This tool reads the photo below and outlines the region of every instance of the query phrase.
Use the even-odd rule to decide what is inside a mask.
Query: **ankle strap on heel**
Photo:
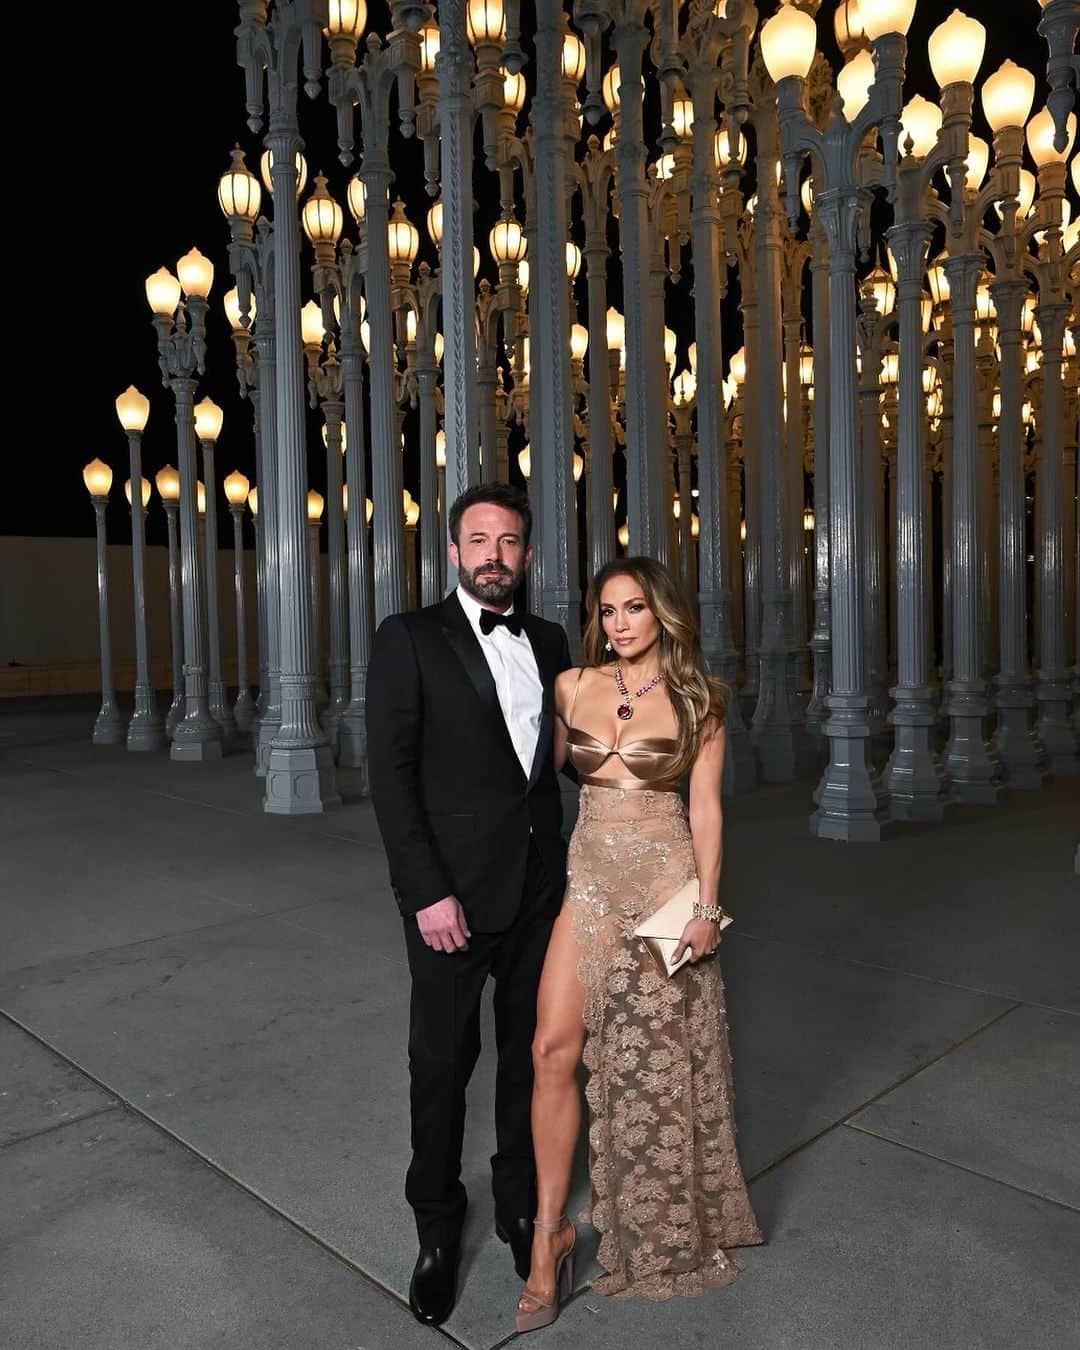
[[[545,1221],[538,1217],[534,1218],[534,1227],[541,1231],[551,1233],[558,1233],[565,1227],[568,1221],[567,1217],[564,1213],[559,1219],[554,1222]]]

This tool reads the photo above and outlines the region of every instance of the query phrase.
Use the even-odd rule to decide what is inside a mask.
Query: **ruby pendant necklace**
[[[620,720],[629,720],[633,715],[632,701],[640,698],[661,682],[664,678],[663,674],[658,674],[631,695],[623,677],[620,664],[616,663],[614,675],[618,690],[623,699],[622,703],[617,707],[616,712]]]

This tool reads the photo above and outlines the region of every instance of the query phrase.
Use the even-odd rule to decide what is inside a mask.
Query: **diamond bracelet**
[[[692,910],[693,918],[715,923],[719,923],[723,911],[719,905],[711,905],[698,901],[694,901]]]

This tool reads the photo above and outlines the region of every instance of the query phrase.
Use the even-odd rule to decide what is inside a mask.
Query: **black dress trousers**
[[[497,1149],[491,1160],[496,1223],[504,1224],[535,1213],[536,1188],[530,1117],[533,1075],[531,1049],[535,1028],[538,983],[561,892],[547,877],[535,843],[530,841],[523,893],[516,917],[506,930],[490,933],[472,931],[467,950],[449,954],[428,948],[412,915],[403,920],[412,984],[409,1048],[412,1159],[406,1179],[406,1197],[414,1212],[421,1246],[450,1245],[458,1240],[468,1201],[460,1178],[466,1090],[480,1051],[480,1003],[486,979],[493,976],[497,1056],[495,1116]]]

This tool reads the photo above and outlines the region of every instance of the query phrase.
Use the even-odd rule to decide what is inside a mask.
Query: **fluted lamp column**
[[[155,483],[166,516],[170,611],[170,644],[172,675],[172,700],[165,719],[166,737],[172,741],[177,723],[184,717],[183,628],[181,600],[180,562],[178,542],[178,509],[180,486],[178,470],[167,464],[155,476]]]
[[[230,708],[222,668],[218,572],[217,484],[215,462],[215,447],[223,426],[223,411],[209,396],[205,396],[194,408],[196,434],[202,454],[204,483],[206,495],[204,552],[206,583],[208,652],[208,693],[211,716],[222,726],[225,748],[229,749],[235,741],[237,728]]]
[[[127,744],[128,750],[149,751],[161,749],[166,745],[165,724],[158,711],[149,663],[145,590],[145,511],[150,495],[150,483],[141,474],[141,437],[149,415],[149,400],[132,385],[116,399],[116,412],[128,439],[130,467],[128,498],[131,507],[134,616],[136,654],[136,673],[133,714],[128,726]],[[133,491],[136,484],[140,485],[139,492]]]
[[[95,458],[83,468],[83,479],[94,507],[96,530],[97,583],[99,617],[99,637],[101,664],[102,701],[92,734],[92,742],[97,745],[118,745],[124,743],[125,733],[116,703],[111,646],[109,612],[107,550],[105,526],[105,511],[113,476],[111,468],[99,459]]]
[[[248,683],[246,640],[246,609],[243,561],[244,555],[242,529],[244,511],[251,489],[249,480],[240,471],[234,471],[225,478],[223,485],[233,523],[234,575],[236,647],[236,663],[238,694],[232,710],[235,723],[241,733],[249,735],[254,721],[255,705]]]

